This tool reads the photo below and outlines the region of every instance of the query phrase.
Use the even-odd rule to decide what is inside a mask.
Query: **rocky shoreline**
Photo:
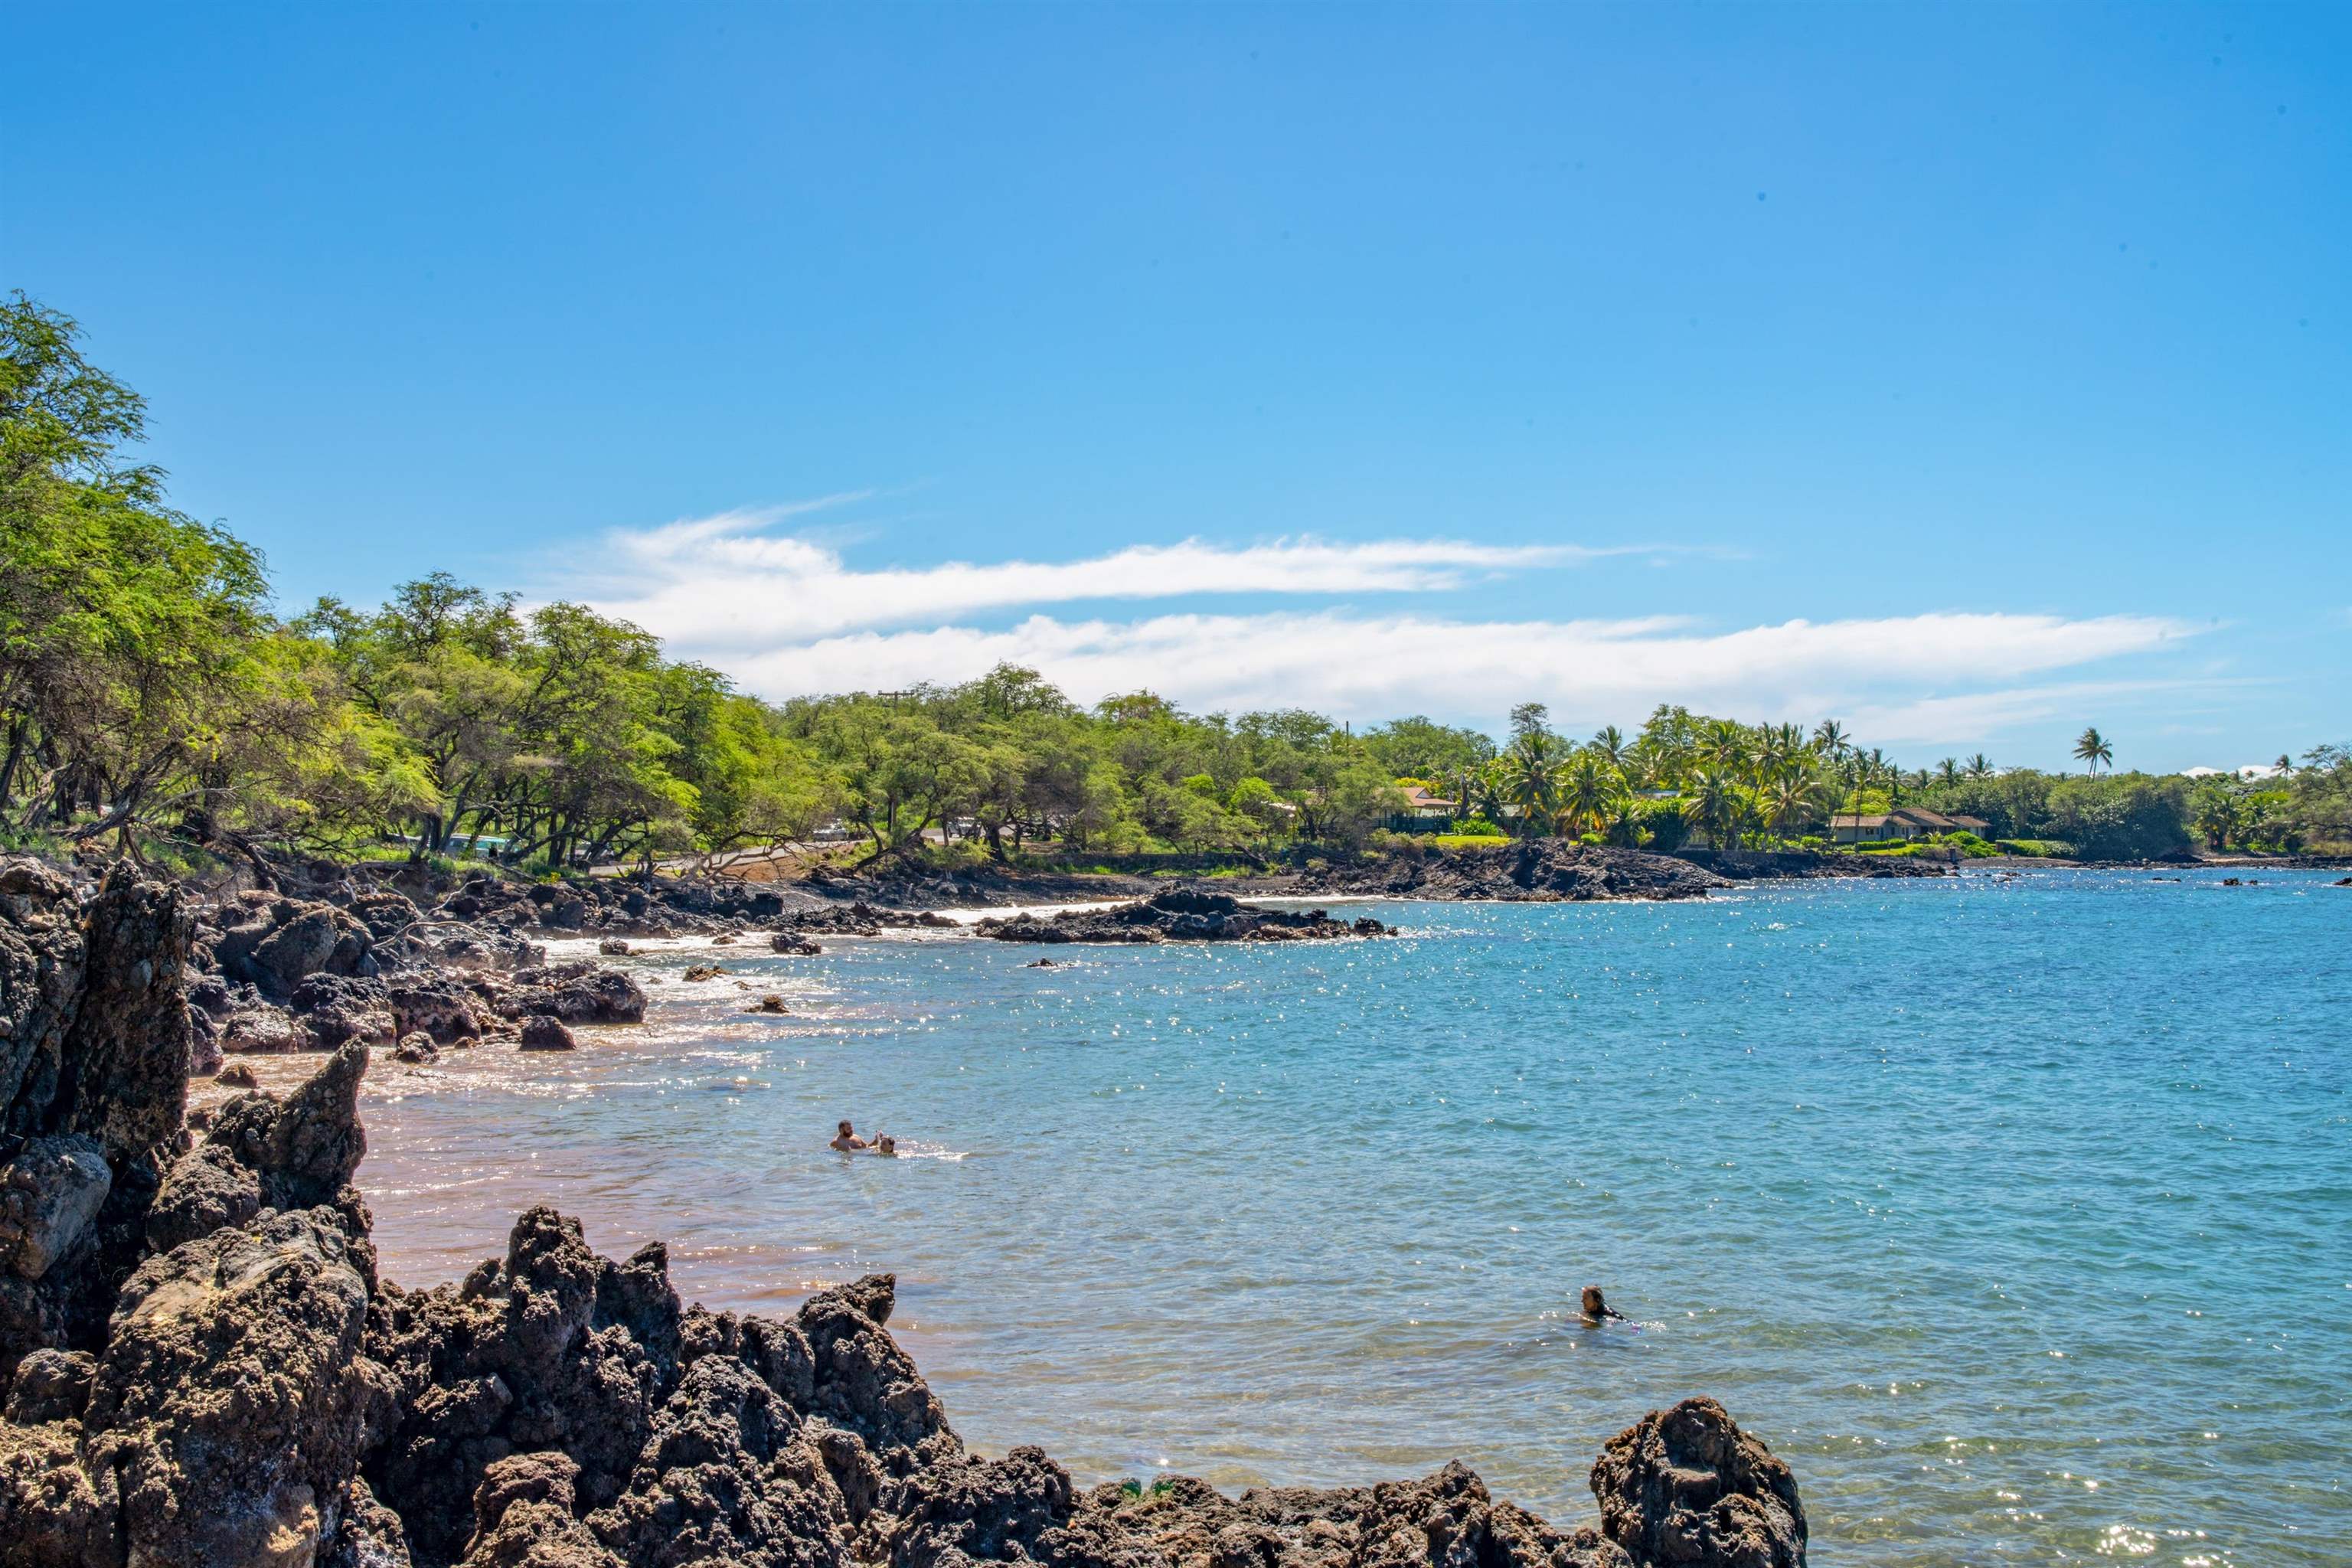
[[[1274,941],[1376,934],[1377,921],[1347,921],[1245,904],[1246,898],[1545,902],[1692,900],[1755,880],[1951,876],[1943,861],[1796,851],[1675,855],[1539,839],[1472,849],[1405,853],[1211,882],[988,867],[949,874],[900,867],[856,877],[828,872],[794,884],[693,878],[522,882],[484,875],[458,877],[408,863],[312,864],[292,869],[280,889],[188,897],[194,925],[189,985],[199,1071],[218,1071],[229,1054],[333,1049],[354,1038],[419,1063],[477,1043],[513,1042],[530,1049],[570,1049],[581,1027],[640,1022],[648,998],[639,980],[601,960],[627,956],[635,942],[691,939],[720,947],[741,942],[787,955],[819,953],[826,940],[927,928],[1008,942]],[[1124,905],[963,922],[937,910],[1124,899]],[[550,943],[572,943],[570,954],[551,963]]]
[[[1598,1526],[1564,1531],[1498,1500],[1458,1464],[1423,1479],[1332,1489],[1259,1489],[1234,1500],[1187,1479],[1081,1489],[1039,1448],[974,1455],[887,1328],[896,1292],[887,1274],[817,1293],[788,1319],[709,1312],[680,1302],[658,1243],[619,1261],[593,1254],[578,1222],[541,1206],[521,1215],[505,1250],[456,1283],[410,1290],[378,1277],[367,1205],[352,1184],[367,1145],[356,1107],[369,1044],[352,1036],[293,1093],[243,1092],[192,1121],[186,1082],[203,1050],[189,984],[208,958],[256,989],[287,981],[272,943],[299,927],[332,978],[362,982],[377,946],[405,935],[272,916],[260,941],[226,937],[255,921],[201,926],[177,889],[114,874],[88,897],[37,862],[0,861],[0,1568],[396,1568],[743,1564],[757,1568],[951,1568],[1018,1562],[1055,1568],[1779,1568],[1805,1562],[1806,1523],[1789,1468],[1706,1399],[1650,1414],[1610,1443],[1592,1469]]]
[[[334,1049],[350,1040],[393,1047],[412,1062],[480,1042],[512,1041],[530,1049],[568,1049],[579,1026],[641,1022],[647,996],[635,978],[598,960],[627,955],[632,942],[701,937],[717,945],[755,942],[780,954],[817,953],[824,939],[915,929],[959,930],[1005,942],[1277,941],[1377,934],[1380,923],[1244,906],[1233,893],[1289,898],[1404,897],[1452,900],[1566,901],[1691,899],[1756,878],[1943,875],[1936,863],[1798,854],[1684,858],[1547,840],[1428,855],[1403,855],[1209,885],[1151,879],[990,869],[942,875],[910,869],[855,878],[827,873],[796,884],[674,878],[645,882],[596,879],[532,883],[478,875],[459,879],[407,864],[310,865],[281,889],[190,900],[194,924],[190,985],[200,1071],[218,1071],[226,1053]],[[960,924],[931,907],[986,907],[1128,896],[1126,906]],[[593,943],[596,952],[550,963],[550,942]]]
[[[1903,879],[1949,876],[1953,868],[1939,860],[1801,850],[1675,854],[1540,839],[1470,848],[1425,849],[1416,845],[1349,864],[1316,859],[1299,867],[1216,876],[1209,885],[1236,897],[1407,897],[1442,901],[1573,901],[1693,898],[1741,882],[1763,879]],[[966,908],[1147,897],[1169,885],[1167,879],[1111,873],[1078,873],[994,866],[947,871],[902,865],[878,867],[856,877],[835,872],[786,886],[838,899],[854,897],[877,908]]]
[[[1381,936],[1390,929],[1367,916],[1349,921],[1334,920],[1324,910],[1289,911],[1243,903],[1230,896],[1201,889],[1178,887],[1130,902],[1107,908],[1065,910],[1045,917],[1025,911],[1006,919],[982,919],[974,929],[978,934],[996,941],[1045,943],[1096,942],[1120,943],[1305,941]]]

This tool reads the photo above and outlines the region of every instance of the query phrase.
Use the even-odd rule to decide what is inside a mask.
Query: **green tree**
[[[845,816],[868,836],[873,847],[866,862],[909,849],[945,817],[966,805],[985,779],[985,763],[972,743],[945,731],[926,713],[896,708],[879,700],[861,698],[834,705],[821,720],[818,734],[822,752],[835,771],[837,798]]]
[[[17,294],[0,306],[0,813],[20,832],[53,826],[77,840],[116,832],[124,851],[138,854],[134,828],[178,816],[205,793],[189,771],[217,710],[265,680],[253,663],[268,626],[262,611],[267,588],[257,556],[224,531],[194,521],[163,506],[160,470],[123,460],[123,449],[144,437],[144,403],[81,356],[78,324]]]

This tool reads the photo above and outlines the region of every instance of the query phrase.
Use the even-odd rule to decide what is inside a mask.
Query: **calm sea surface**
[[[1379,906],[1402,938],[1319,946],[1050,950],[1070,967],[1024,968],[1042,950],[948,936],[834,942],[814,960],[707,948],[630,959],[656,999],[646,1029],[597,1031],[569,1058],[483,1049],[443,1070],[372,1069],[366,1187],[390,1277],[425,1285],[499,1249],[514,1213],[544,1199],[582,1215],[604,1251],[667,1237],[682,1289],[709,1305],[781,1310],[814,1286],[883,1268],[900,1277],[899,1330],[965,1436],[989,1451],[1037,1440],[1088,1481],[1171,1468],[1220,1481],[1363,1482],[1467,1458],[1496,1489],[1565,1521],[1591,1516],[1585,1472],[1603,1440],[1649,1408],[1709,1393],[1794,1465],[1823,1563],[2025,1563],[2102,1555],[2180,1564],[2339,1564],[2352,1560],[2352,899],[2320,874],[2264,873],[2257,887],[2070,871],[1934,882],[1788,884],[1685,905]],[[837,1117],[898,1133],[922,1158],[844,1158],[823,1146]],[[1571,1307],[1593,1281],[1640,1327],[1583,1328]],[[717,955],[735,974],[688,985],[685,963]],[[746,1000],[776,990],[790,1016],[746,1016]]]

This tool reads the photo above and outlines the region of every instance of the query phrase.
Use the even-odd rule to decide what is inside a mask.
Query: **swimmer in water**
[[[877,1136],[874,1147],[876,1153],[885,1157],[893,1157],[897,1156],[896,1139],[890,1135],[883,1134]]]
[[[836,1135],[830,1142],[830,1147],[838,1152],[851,1152],[867,1149],[870,1144],[855,1134],[851,1121],[845,1119],[838,1123]]]
[[[1589,1285],[1582,1289],[1580,1298],[1581,1316],[1587,1323],[1598,1326],[1609,1320],[1625,1321],[1622,1315],[1606,1304],[1601,1287]]]

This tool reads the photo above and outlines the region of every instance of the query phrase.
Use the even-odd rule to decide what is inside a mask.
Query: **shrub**
[[[1642,827],[1648,833],[1650,847],[1662,853],[1670,853],[1683,847],[1689,836],[1689,826],[1681,799],[1642,800],[1635,807],[1634,815]]]
[[[1996,848],[2011,854],[2031,858],[2072,858],[2074,852],[2073,845],[2054,839],[2000,839],[1996,841]]]
[[[1440,849],[1460,849],[1497,846],[1509,843],[1507,836],[1496,831],[1492,833],[1461,833],[1433,836],[1429,841]]]

